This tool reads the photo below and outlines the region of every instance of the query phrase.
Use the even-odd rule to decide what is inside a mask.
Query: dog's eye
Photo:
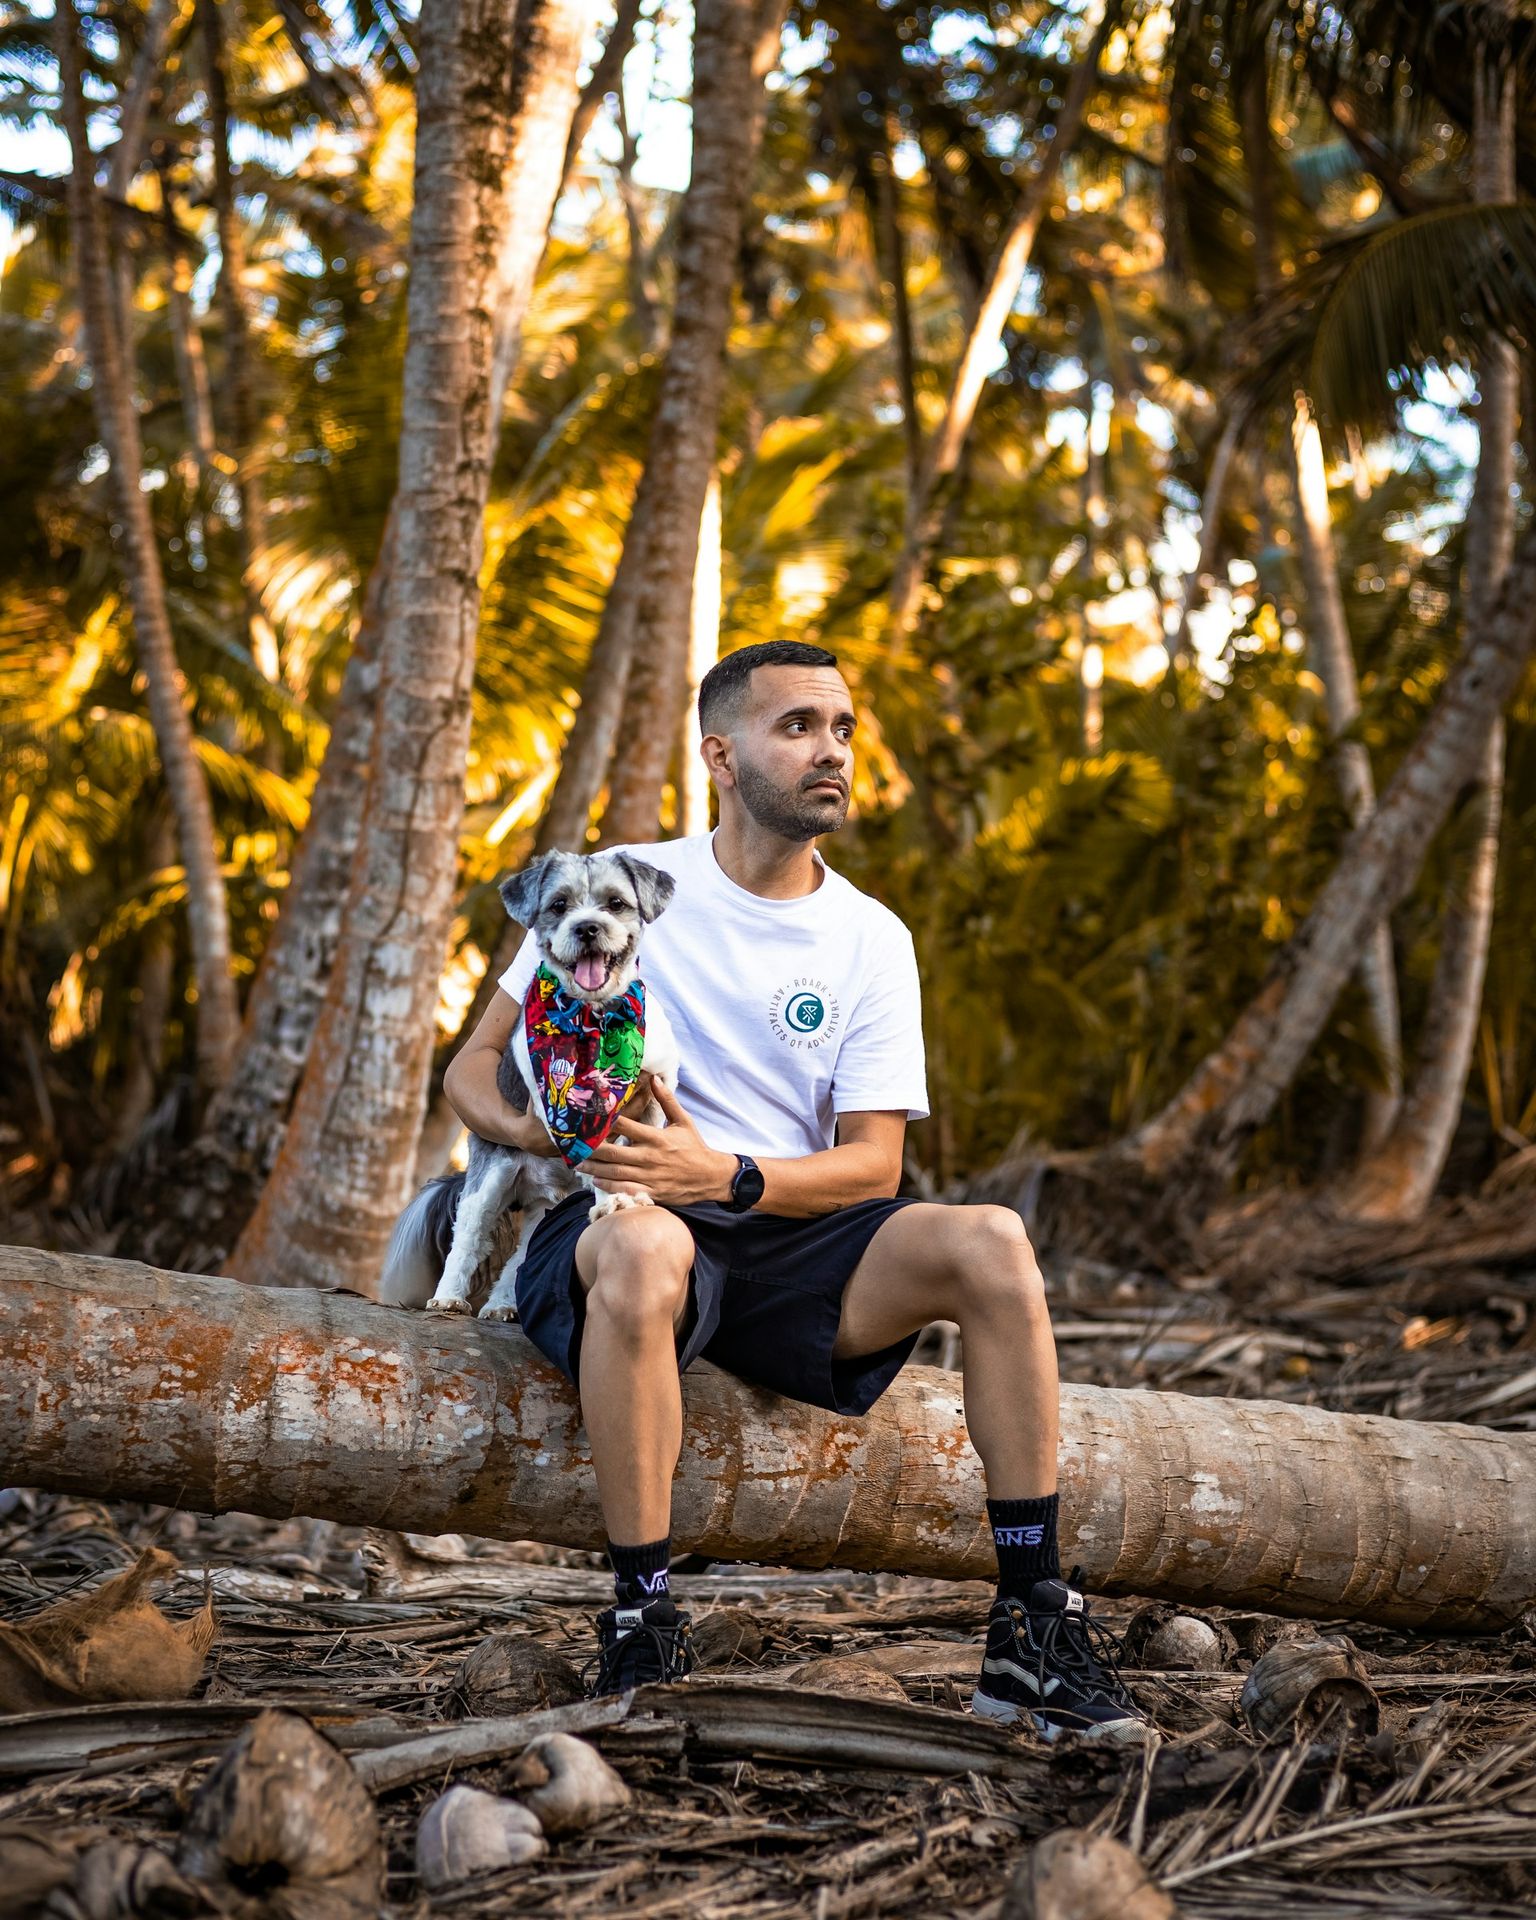
[[[557,895],[549,904],[549,911],[558,914],[563,914],[569,906],[568,898],[563,895]]]
[[[623,897],[615,895],[609,897],[606,903],[608,910],[614,912],[621,912],[625,910],[628,904]]]

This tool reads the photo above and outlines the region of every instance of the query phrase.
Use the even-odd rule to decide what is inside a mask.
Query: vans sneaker
[[[597,1615],[599,1642],[596,1677],[589,1688],[591,1698],[654,1683],[668,1683],[686,1678],[692,1672],[693,1662],[689,1641],[691,1614],[679,1610],[668,1596],[635,1607],[617,1606]]]
[[[1026,1715],[1048,1741],[1070,1731],[1113,1744],[1140,1744],[1147,1737],[1147,1722],[1119,1679],[1111,1636],[1091,1618],[1083,1593],[1059,1578],[1048,1578],[1034,1584],[1027,1602],[999,1597],[991,1609],[980,1679],[971,1704],[974,1714],[1007,1725]]]

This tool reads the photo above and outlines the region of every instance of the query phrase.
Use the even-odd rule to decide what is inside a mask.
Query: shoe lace
[[[1119,1646],[1113,1635],[1084,1606],[1083,1611],[1024,1612],[1029,1626],[1029,1640],[1037,1652],[1037,1676],[1043,1692],[1048,1663],[1064,1671],[1084,1690],[1131,1709],[1134,1705],[1122,1679],[1118,1664]],[[1068,1583],[1075,1589],[1082,1570],[1074,1567]]]
[[[601,1646],[594,1661],[589,1661],[583,1671],[584,1680],[595,1663],[597,1669],[596,1690],[600,1693],[613,1690],[626,1669],[633,1670],[641,1665],[647,1649],[653,1657],[659,1683],[667,1684],[687,1673],[691,1666],[687,1645],[689,1629],[685,1621],[665,1625],[644,1621],[617,1634],[613,1640]],[[629,1685],[643,1684],[638,1679],[630,1679]]]

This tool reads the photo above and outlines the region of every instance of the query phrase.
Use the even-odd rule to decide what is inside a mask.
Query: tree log
[[[604,1532],[574,1393],[515,1329],[386,1309],[354,1297],[179,1275],[108,1259],[0,1247],[0,1483],[213,1511],[298,1514],[426,1532],[451,1529],[593,1549]],[[1252,1402],[1065,1386],[1061,1449],[1064,1563],[1080,1562],[1092,1590],[1428,1629],[1499,1628],[1536,1603],[1536,1437]],[[686,1426],[672,1529],[679,1545],[722,1559],[971,1578],[993,1573],[981,1468],[965,1434],[957,1374],[911,1367],[862,1421],[795,1405],[702,1366],[685,1377]]]

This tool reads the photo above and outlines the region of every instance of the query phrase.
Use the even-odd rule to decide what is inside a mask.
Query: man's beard
[[[736,785],[744,807],[759,827],[789,841],[807,841],[840,828],[845,822],[849,803],[846,791],[837,796],[810,793],[801,787],[786,793],[743,758],[738,763]],[[841,777],[834,775],[817,775],[822,779]]]

